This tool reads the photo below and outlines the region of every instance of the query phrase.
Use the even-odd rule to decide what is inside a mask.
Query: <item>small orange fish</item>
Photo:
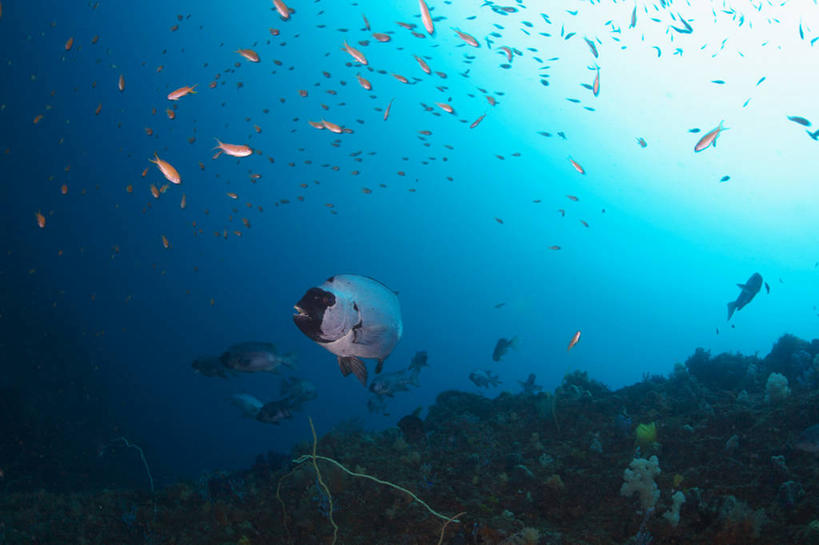
[[[234,199],[238,199],[238,195],[236,193],[232,192],[227,192],[226,195],[231,198]]]
[[[446,112],[450,114],[454,114],[454,110],[453,108],[450,104],[446,103],[436,102],[435,104],[440,108]]]
[[[125,82],[124,77],[121,73],[118,79],[118,91],[123,92],[125,88]]]
[[[579,329],[573,336],[568,345],[567,351],[571,350],[578,342],[582,333]]]
[[[480,47],[478,41],[472,36],[457,29],[453,29],[456,34],[464,41],[469,45],[476,48]]]
[[[427,63],[420,57],[416,55],[414,57],[415,59],[418,63],[423,71],[427,74],[431,74],[431,70]]]
[[[175,112],[171,109],[166,109],[166,114],[167,116],[170,120],[174,120],[175,118]]]
[[[163,247],[167,249],[170,245],[168,240],[166,236],[163,234],[161,237]]]
[[[600,70],[598,66],[592,88],[593,94],[596,98],[599,94],[600,88]]]
[[[130,184],[126,186],[126,192],[131,193],[133,192],[133,186],[134,185]]]
[[[369,81],[358,74],[356,76],[358,80],[360,85],[366,90],[370,90],[372,89],[372,85]]]
[[[491,106],[495,106],[497,103],[496,99],[493,97],[489,95],[485,95],[487,100]]]
[[[149,189],[152,195],[156,200],[160,197],[160,193],[159,189],[155,184],[151,184]]]
[[[68,192],[68,188],[67,184],[62,184],[61,189],[60,187],[61,194],[66,195]]]
[[[358,62],[364,65],[368,65],[368,61],[362,52],[355,48],[351,46],[345,41],[344,41],[342,50],[346,51],[349,54]]]
[[[102,103],[99,103],[96,109],[95,110],[95,115],[99,115],[99,114],[101,111],[102,107]]]
[[[180,203],[180,208],[185,209],[186,207],[186,196],[183,192]]]
[[[243,145],[227,144],[222,142],[218,139],[216,139],[218,145],[214,149],[218,149],[223,152],[227,155],[235,157],[246,157],[252,154],[253,150],[249,146]]]
[[[69,37],[69,38],[65,43],[64,47],[66,51],[72,50],[71,49],[73,45],[74,39],[73,37]]]
[[[384,113],[383,119],[385,122],[388,118],[391,110],[391,106],[393,102],[394,99],[391,99]]]
[[[400,82],[406,84],[408,83],[408,79],[405,77],[399,74],[394,74],[396,73],[392,74],[394,78],[398,80]]]
[[[246,59],[251,62],[258,63],[260,59],[259,55],[254,51],[250,49],[238,49],[236,52],[238,53]]]
[[[477,127],[484,118],[486,114],[484,113],[471,123],[470,128],[471,129]]]
[[[321,121],[325,128],[329,130],[334,133],[338,134],[342,133],[342,127],[337,124],[324,120]]]
[[[421,15],[422,21],[425,29],[431,36],[434,32],[434,27],[433,23],[428,7],[424,1],[425,0],[419,0],[419,4]]]
[[[362,18],[364,22],[365,27],[364,30],[369,31],[371,30],[370,24],[366,16],[367,15],[362,14]]]
[[[281,0],[273,0],[274,5],[277,11],[283,20],[288,20],[290,17],[290,8]]]
[[[35,212],[36,222],[39,228],[43,229],[46,225],[46,219],[44,215],[39,211]]]
[[[309,120],[308,119],[308,123],[313,127],[317,129],[322,130],[325,128],[323,123],[321,122],[317,122]]]
[[[167,95],[167,99],[175,101],[188,94],[196,94],[195,87],[199,84],[196,84],[192,86],[187,86],[179,88],[173,91]]]
[[[380,33],[373,33],[373,38],[378,41],[383,43],[388,42],[392,39],[391,38],[388,34]]]
[[[511,49],[507,46],[503,46],[499,48],[499,49],[503,51],[505,54],[507,58],[507,62],[511,62],[513,57],[513,53]]]
[[[37,124],[38,123],[42,120],[43,116],[43,114],[38,114],[33,120],[33,124]]]
[[[569,160],[570,162],[577,172],[584,176],[585,172],[585,171],[582,166],[570,157]]]
[[[157,165],[158,168],[166,179],[170,182],[176,184],[181,184],[181,178],[179,174],[175,168],[169,163],[159,158],[155,152],[155,159],[149,159],[149,161]]]
[[[694,151],[699,152],[707,148],[712,145],[716,148],[716,142],[718,137],[723,130],[729,130],[723,126],[724,121],[720,121],[719,125],[714,129],[706,134],[699,140],[695,146]]]

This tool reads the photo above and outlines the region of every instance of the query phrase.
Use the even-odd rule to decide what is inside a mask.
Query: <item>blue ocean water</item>
[[[79,452],[96,452],[101,459],[110,440],[123,435],[142,446],[160,483],[217,469],[248,467],[259,452],[287,450],[309,437],[308,414],[321,433],[351,418],[384,429],[449,388],[483,392],[467,379],[473,369],[492,369],[504,382],[486,394],[515,391],[530,372],[549,390],[569,371],[581,369],[613,388],[634,382],[647,373],[666,374],[700,345],[713,351],[766,352],[785,331],[808,339],[816,332],[816,142],[792,116],[815,117],[815,76],[809,68],[819,27],[814,3],[637,3],[635,28],[628,28],[636,4],[604,2],[545,6],[509,1],[510,13],[490,2],[430,2],[436,34],[425,36],[416,2],[289,2],[295,12],[283,22],[270,2],[27,3],[5,0],[0,17],[0,162],[3,239],[3,366],[0,387],[19,392],[27,406],[59,421]],[[419,349],[430,354],[418,388],[388,400],[389,416],[367,411],[371,394],[352,377],[342,378],[334,358],[293,326],[292,308],[307,289],[338,273],[368,274],[400,293],[405,334],[385,365],[385,373],[404,368]],[[296,375],[314,382],[319,397],[278,427],[243,418],[230,401],[231,394],[250,393],[265,401],[276,399],[282,374],[247,374],[226,380],[195,375],[190,362],[248,340],[268,341],[299,356]],[[754,271],[770,286],[726,323],[726,306]],[[167,183],[149,159],[156,153],[177,168],[182,180],[154,198],[149,188]],[[215,138],[255,149],[249,158],[214,157]],[[695,153],[695,144],[722,121],[727,128],[714,146]],[[499,336],[519,340],[500,363],[490,359]],[[337,135],[307,124],[324,119],[353,130]],[[168,92],[196,83],[196,93],[170,103]],[[370,61],[363,67],[341,48],[346,40]],[[250,63],[236,52],[241,47],[256,50],[261,62]],[[481,47],[468,46],[451,28],[474,35]],[[689,35],[673,29],[683,15],[694,29]],[[434,73],[426,75],[412,55],[423,56]],[[582,339],[570,352],[565,347],[578,329]],[[357,73],[372,82],[371,92],[358,85]],[[378,43],[371,32],[388,33],[390,42]],[[599,66],[598,96],[589,87]],[[416,24],[417,37],[395,22]],[[451,104],[453,115],[434,103]]]

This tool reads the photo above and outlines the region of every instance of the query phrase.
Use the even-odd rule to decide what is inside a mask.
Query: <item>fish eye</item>
[[[325,293],[322,297],[321,301],[325,306],[329,307],[334,305],[335,303],[335,296],[331,293]]]

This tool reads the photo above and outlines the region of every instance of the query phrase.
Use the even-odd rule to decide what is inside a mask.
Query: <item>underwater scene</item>
[[[145,2],[0,0],[0,461],[0,544],[303,545],[638,545],[819,544],[819,108],[816,101],[819,11],[816,0],[266,0]]]

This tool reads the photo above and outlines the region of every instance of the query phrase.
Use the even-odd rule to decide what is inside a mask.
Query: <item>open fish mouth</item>
[[[309,315],[299,306],[297,305],[294,305],[294,309],[296,310],[296,313],[294,313],[294,316],[298,316],[305,317]]]

